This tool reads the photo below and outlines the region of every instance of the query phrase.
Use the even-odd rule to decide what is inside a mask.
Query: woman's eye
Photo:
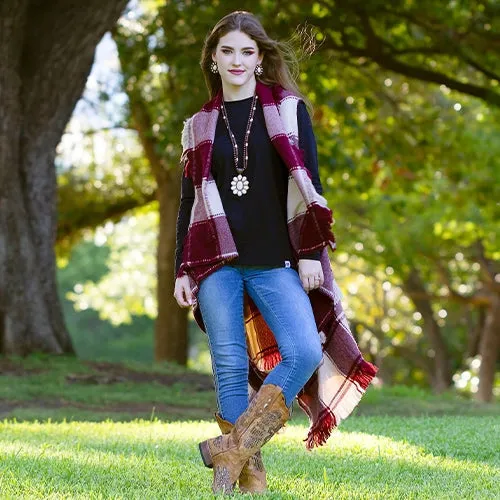
[[[253,51],[244,51],[244,55],[249,56],[253,55]]]
[[[231,51],[228,49],[222,49],[223,54],[227,54],[226,55],[230,53]]]

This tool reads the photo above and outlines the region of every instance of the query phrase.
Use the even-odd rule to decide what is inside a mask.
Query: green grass
[[[210,487],[212,471],[203,467],[196,443],[219,432],[213,418],[215,399],[210,377],[169,365],[140,365],[109,366],[108,372],[70,357],[35,356],[2,364],[0,357],[0,499],[195,499],[212,498]],[[357,409],[331,437],[325,446],[308,453],[303,442],[307,432],[307,421],[300,409],[295,409],[292,420],[262,451],[267,470],[270,491],[262,498],[299,499],[465,499],[500,498],[500,404],[480,405],[449,392],[439,397],[417,388],[394,387],[369,390]],[[124,382],[97,384],[67,381],[68,373],[79,375],[124,374],[132,378]],[[158,377],[159,381],[133,382],[138,373]],[[193,376],[196,383],[186,383]]]
[[[326,446],[307,453],[302,442],[307,427],[291,423],[263,449],[263,458],[268,470],[270,492],[266,498],[373,499],[498,498],[499,473],[498,443],[492,438],[499,432],[498,423],[493,417],[431,417],[426,419],[389,417],[354,417],[332,436]],[[138,421],[127,423],[105,422],[37,423],[8,421],[0,425],[0,487],[3,498],[37,498],[41,499],[78,498],[84,499],[117,498],[157,499],[164,498],[210,498],[211,471],[203,466],[197,450],[197,442],[218,432],[215,424],[201,421],[174,422]]]

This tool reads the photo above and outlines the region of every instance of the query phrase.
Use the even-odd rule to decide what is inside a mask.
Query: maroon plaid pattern
[[[376,373],[377,367],[364,360],[350,331],[341,303],[341,295],[331,270],[327,247],[335,248],[335,240],[331,228],[333,221],[332,213],[323,197],[317,193],[304,166],[301,152],[298,146],[297,117],[298,97],[278,86],[268,87],[258,81],[256,91],[263,108],[266,126],[272,142],[289,170],[287,217],[290,241],[296,259],[315,250],[321,250],[321,263],[325,279],[324,284],[318,289],[311,291],[309,295],[323,348],[322,363],[298,395],[299,405],[309,417],[311,425],[305,442],[308,449],[325,443],[334,427],[351,413]],[[195,196],[188,232],[184,242],[183,259],[177,276],[188,275],[194,299],[194,315],[200,327],[205,329],[196,298],[200,282],[211,273],[238,256],[217,188],[211,173],[212,148],[222,97],[222,91],[185,123],[182,136],[184,173],[192,178],[195,189]],[[245,295],[245,323],[250,362],[249,384],[257,391],[268,372],[281,360],[276,340],[253,301]]]

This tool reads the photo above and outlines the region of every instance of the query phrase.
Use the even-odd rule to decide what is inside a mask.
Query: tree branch
[[[137,96],[133,98],[130,95],[130,105],[132,117],[142,145],[145,153],[154,175],[158,183],[164,176],[167,169],[163,158],[157,154],[158,145],[156,140],[152,134],[152,127],[151,118],[145,105],[141,98]]]
[[[112,125],[112,126],[93,129],[88,129],[80,131],[66,131],[63,135],[75,135],[90,136],[98,134],[104,132],[108,132],[116,130],[125,131],[130,131],[137,132],[135,128],[124,125]]]
[[[473,305],[482,307],[491,305],[491,296],[488,294],[481,291],[477,291],[469,295],[461,294],[454,289],[449,271],[442,261],[436,258],[430,258],[435,266],[439,275],[449,294],[448,296],[442,296],[441,299],[446,298],[460,303]]]
[[[391,53],[400,56],[400,55],[417,54],[430,56],[437,55],[446,55],[449,53],[444,50],[436,46],[427,47],[421,46],[410,47],[403,49],[398,49],[391,46]]]
[[[496,293],[500,293],[500,284],[495,280],[496,276],[500,271],[496,262],[491,260],[486,257],[484,250],[484,245],[479,239],[474,246],[479,263],[481,267],[481,273],[484,282],[489,289]]]
[[[114,201],[104,206],[101,200],[97,200],[87,203],[83,211],[67,209],[60,214],[57,232],[56,242],[59,243],[84,229],[92,229],[97,227],[109,220],[115,221],[121,219],[128,211],[148,204],[156,199],[156,191],[149,193],[145,193],[142,197],[128,198],[122,198]]]
[[[418,80],[444,85],[453,90],[476,97],[486,102],[495,106],[500,107],[500,95],[490,89],[472,84],[461,82],[438,72],[410,65],[393,58],[387,53],[380,54],[377,52],[373,52],[368,48],[362,49],[345,46],[342,49],[357,57],[367,57],[371,59],[379,65],[384,68]],[[339,50],[337,44],[333,44],[326,40],[325,46]]]
[[[345,31],[345,26],[336,29],[340,30],[342,43],[336,43],[331,36],[327,36],[324,43],[324,47],[337,52],[346,52],[352,57],[366,57],[377,63],[381,67],[409,77],[428,82],[443,85],[462,93],[476,97],[495,106],[500,107],[500,95],[491,88],[464,82],[440,72],[424,67],[419,67],[399,60],[396,56],[408,53],[418,54],[416,48],[396,49],[375,32],[368,14],[363,8],[358,5],[354,8],[345,5],[346,9],[356,13],[360,20],[366,39],[363,47],[353,45]],[[439,50],[440,54],[460,57],[462,61],[482,73],[488,78],[498,79],[498,76],[473,59],[462,54],[456,54],[455,49],[446,50]],[[318,19],[314,21],[326,35],[332,30],[327,20]],[[436,46],[424,49],[419,53],[428,54],[436,50]],[[408,16],[408,14],[390,12],[401,19]],[[430,30],[429,26],[424,24],[423,29]]]
[[[476,69],[478,71],[482,73],[488,78],[495,80],[500,81],[500,74],[497,74],[491,71],[480,64],[467,55],[460,51],[460,54],[463,60],[472,67]]]

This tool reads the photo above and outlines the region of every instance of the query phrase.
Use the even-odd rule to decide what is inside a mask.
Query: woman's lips
[[[229,70],[229,72],[235,75],[239,75],[245,72],[242,70]]]

